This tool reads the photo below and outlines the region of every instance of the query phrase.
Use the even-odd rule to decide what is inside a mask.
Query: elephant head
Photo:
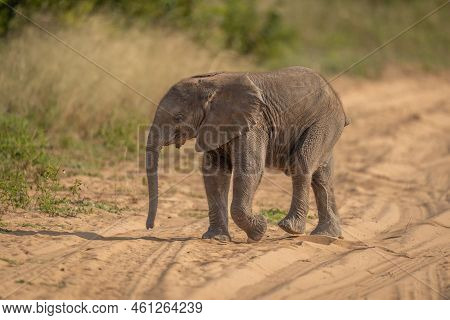
[[[161,100],[156,111],[153,123],[149,131],[146,152],[146,162],[149,196],[149,210],[146,225],[147,229],[153,228],[157,210],[158,198],[158,164],[159,152],[163,146],[175,144],[178,149],[189,139],[196,138],[196,151],[207,151],[215,149],[225,144],[238,136],[257,122],[262,101],[260,90],[256,86],[245,74],[221,73],[214,73],[195,76],[182,80],[170,88]]]

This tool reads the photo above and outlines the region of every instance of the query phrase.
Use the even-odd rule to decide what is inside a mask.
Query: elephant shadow
[[[66,236],[73,236],[81,238],[86,240],[93,241],[125,241],[142,240],[146,240],[160,242],[172,242],[194,240],[198,240],[201,238],[191,237],[170,237],[166,238],[151,236],[129,236],[125,235],[107,236],[103,236],[97,233],[88,231],[76,231],[72,232],[64,231],[40,230],[11,230],[1,229],[0,234],[4,234],[8,235],[21,237],[25,236],[44,235],[53,237]]]
[[[0,234],[21,237],[28,236],[43,235],[52,237],[73,236],[81,238],[90,241],[128,241],[143,240],[159,242],[182,242],[196,240],[202,240],[201,238],[189,236],[187,237],[167,237],[167,238],[151,236],[134,236],[126,235],[104,236],[94,232],[88,231],[76,231],[72,232],[66,231],[40,230],[10,230],[2,228],[0,230]],[[328,245],[332,244],[349,249],[354,249],[369,248],[366,243],[358,241],[350,241],[326,236],[314,235],[287,235],[289,236],[276,237],[271,239],[267,239],[262,242],[270,242],[291,241],[293,240],[310,242],[323,245]],[[238,244],[242,244],[246,241],[238,241],[232,240],[231,243]],[[219,244],[225,244],[227,243],[217,242]]]

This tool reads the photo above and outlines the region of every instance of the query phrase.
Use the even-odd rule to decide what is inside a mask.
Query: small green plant
[[[272,224],[276,224],[287,215],[287,212],[284,210],[276,208],[272,208],[268,209],[262,209],[260,213],[265,217],[266,217],[267,221]]]
[[[281,220],[287,215],[287,212],[284,210],[276,208],[271,208],[269,209],[262,209],[260,213],[265,217],[269,223],[276,224]],[[316,215],[309,212],[307,214],[307,218],[310,219],[314,219],[318,217]]]

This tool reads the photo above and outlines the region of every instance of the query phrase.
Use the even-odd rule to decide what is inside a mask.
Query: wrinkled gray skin
[[[333,164],[332,150],[348,121],[339,98],[324,78],[309,69],[301,67],[292,67],[271,72],[253,73],[214,73],[195,76],[178,82],[168,91],[159,104],[149,135],[147,147],[147,168],[149,195],[149,211],[146,227],[153,228],[157,209],[158,182],[157,177],[158,153],[162,146],[175,143],[178,148],[189,139],[196,138],[196,150],[204,153],[202,169],[209,208],[209,227],[202,237],[206,239],[230,240],[228,229],[228,195],[231,177],[233,180],[233,196],[230,209],[232,219],[247,235],[249,241],[258,241],[263,237],[267,226],[264,217],[252,213],[252,201],[265,167],[279,169],[292,178],[293,195],[289,212],[277,225],[290,234],[301,234],[305,232],[305,221],[308,208],[309,186],[312,185],[318,209],[319,221],[312,234],[340,237],[341,231],[338,213],[331,181]],[[220,128],[220,135],[214,134],[214,129]],[[167,130],[159,129],[164,125],[168,126]]]

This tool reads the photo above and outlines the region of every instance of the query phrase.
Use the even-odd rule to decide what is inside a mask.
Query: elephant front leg
[[[233,198],[231,206],[231,215],[233,220],[237,226],[246,232],[249,242],[260,241],[267,229],[267,223],[265,219],[262,215],[256,215],[252,213],[252,204],[254,195],[261,180],[264,169],[266,153],[266,148],[263,133],[250,132],[234,144],[233,158]]]
[[[305,231],[305,226],[308,209],[309,192],[309,188],[311,181],[311,175],[307,174],[298,174],[292,177],[293,192],[290,209],[287,216],[278,223],[279,227],[285,231],[291,234],[303,234]]]
[[[267,224],[265,218],[261,215],[256,215],[252,213],[252,205],[253,195],[259,183],[262,172],[257,175],[235,175],[233,179],[233,199],[231,207],[231,215],[233,220],[239,228],[246,232],[248,238],[248,242],[260,241],[267,229]]]
[[[228,155],[218,150],[214,150],[205,153],[203,158],[202,171],[209,209],[209,227],[202,237],[204,239],[214,239],[222,241],[230,241],[231,239],[228,230],[228,195],[232,169],[231,166],[231,162]]]

